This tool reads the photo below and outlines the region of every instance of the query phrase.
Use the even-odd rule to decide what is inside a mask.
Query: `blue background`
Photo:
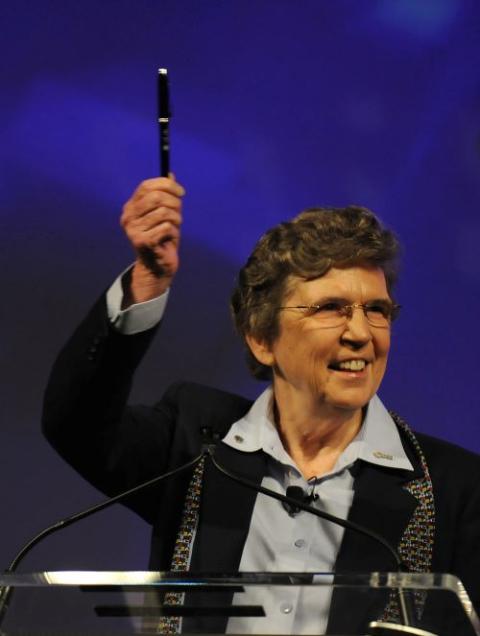
[[[480,452],[478,371],[480,300],[480,185],[480,7],[474,0],[195,0],[17,0],[1,4],[0,199],[2,298],[0,320],[2,372],[0,410],[0,466],[4,508],[0,548],[1,568],[36,530],[100,499],[44,442],[38,429],[42,394],[53,357],[80,317],[133,257],[117,223],[122,205],[140,180],[158,174],[155,74],[159,66],[169,67],[173,102],[172,167],[186,188],[182,265],[162,332],[141,369],[132,399],[150,402],[174,379],[188,378],[255,396],[262,387],[249,378],[229,319],[227,301],[238,268],[263,230],[311,205],[358,203],[370,207],[399,234],[404,246],[403,270],[398,296],[405,309],[395,328],[390,367],[381,391],[382,399],[417,428]],[[65,568],[144,567],[148,550],[148,527],[120,506],[48,540],[22,565],[22,570]]]

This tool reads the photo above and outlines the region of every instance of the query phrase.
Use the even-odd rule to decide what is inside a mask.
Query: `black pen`
[[[161,176],[168,177],[170,170],[170,156],[169,133],[169,122],[171,117],[169,100],[168,79],[168,70],[161,67],[158,71],[158,116],[159,132],[160,154],[160,170]]]

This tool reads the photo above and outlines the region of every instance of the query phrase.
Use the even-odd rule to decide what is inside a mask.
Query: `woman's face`
[[[326,413],[337,409],[355,411],[365,406],[378,389],[385,372],[390,344],[390,327],[372,327],[361,308],[355,308],[352,316],[339,326],[325,327],[315,315],[300,311],[279,311],[279,335],[272,344],[250,342],[254,354],[260,361],[272,367],[275,393],[287,399],[307,400],[310,405],[313,400],[320,409],[324,408]],[[382,269],[365,266],[355,266],[343,268],[332,268],[322,277],[309,281],[291,279],[287,296],[282,302],[283,306],[318,305],[332,299],[343,301],[347,304],[359,303],[364,304],[374,301],[391,302]]]

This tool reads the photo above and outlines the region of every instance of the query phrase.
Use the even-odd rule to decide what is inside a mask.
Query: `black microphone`
[[[314,501],[318,500],[318,494],[315,494],[313,491],[308,495],[301,486],[296,486],[288,486],[286,490],[286,496],[296,501],[304,503],[309,504]],[[298,514],[301,510],[298,506],[294,505],[287,504],[286,502],[282,502],[283,506],[290,516],[294,516]]]

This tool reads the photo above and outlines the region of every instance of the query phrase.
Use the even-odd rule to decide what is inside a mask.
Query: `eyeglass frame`
[[[339,318],[344,317],[346,322],[352,319],[354,309],[361,308],[369,325],[376,328],[388,328],[391,324],[398,316],[402,305],[394,303],[384,303],[385,306],[389,305],[390,315],[386,318],[388,325],[376,325],[371,322],[368,317],[367,312],[368,309],[375,305],[375,301],[367,304],[359,303],[343,304],[338,311],[340,315]],[[281,306],[277,308],[280,310],[284,310],[288,309],[297,310],[320,310],[324,305],[328,305],[330,301],[327,301],[323,304],[302,305],[292,306]],[[316,315],[313,312],[311,316]],[[339,323],[339,326],[344,323]]]

